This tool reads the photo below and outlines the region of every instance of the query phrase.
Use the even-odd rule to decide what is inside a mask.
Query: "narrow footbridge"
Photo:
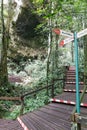
[[[44,107],[39,108],[39,109],[29,113],[23,115],[19,117],[15,120],[7,120],[1,119],[0,122],[0,130],[76,130],[75,125],[77,124],[81,124],[81,128],[77,129],[80,130],[87,130],[87,92],[85,92],[83,99],[80,105],[81,107],[81,111],[80,115],[74,114],[74,116],[72,116],[73,110],[75,111],[76,100],[75,77],[75,69],[74,67],[70,67],[67,72],[66,76],[66,80],[65,84],[64,91],[63,93],[50,99],[50,103],[49,104],[44,106]],[[83,91],[84,84],[83,82],[79,82],[80,88],[80,96]]]

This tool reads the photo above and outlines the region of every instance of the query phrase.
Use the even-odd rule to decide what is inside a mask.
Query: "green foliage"
[[[5,117],[5,118],[9,115],[10,115],[11,112],[10,109],[14,104],[12,101],[0,101],[0,106],[1,104],[0,109],[0,117]]]
[[[75,1],[71,0],[52,0],[48,1],[40,0],[32,0],[33,4],[35,4],[35,9],[31,10],[31,8],[27,7],[22,7],[22,11],[18,18],[17,23],[13,24],[16,34],[21,37],[28,40],[32,39],[40,35],[44,37],[46,45],[48,44],[47,38],[49,34],[51,35],[52,30],[55,26],[62,29],[67,30],[72,30],[70,31],[77,30],[81,30],[84,22],[86,23],[86,20],[82,21],[83,18],[86,17],[84,12],[85,12],[87,7],[87,3],[86,0],[79,0]],[[16,58],[18,65],[16,66],[14,72],[15,70],[18,74],[21,71],[27,71],[28,76],[30,76],[33,78],[32,85],[30,85],[30,84],[26,86],[26,90],[19,86],[10,85],[6,86],[0,88],[0,95],[3,96],[18,96],[26,91],[29,91],[37,89],[43,86],[46,86],[47,80],[49,85],[50,84],[54,83],[55,90],[55,94],[61,93],[62,91],[63,85],[63,81],[59,81],[55,82],[54,81],[54,79],[60,78],[64,78],[63,68],[60,68],[60,66],[64,65],[65,61],[64,57],[62,56],[62,52],[66,52],[69,50],[65,48],[61,49],[56,46],[55,41],[57,44],[57,40],[60,40],[66,37],[59,37],[59,39],[55,39],[53,35],[52,34],[51,49],[51,53],[49,63],[49,73],[47,78],[46,75],[46,62],[44,63],[41,61],[38,62],[34,60],[32,64],[30,61],[28,65],[26,61],[24,66],[21,66],[24,64],[24,60],[19,55],[17,60],[17,56]],[[46,90],[38,93],[32,97],[27,97],[25,101],[25,106],[24,113],[35,110],[42,106],[43,106],[48,103],[49,98],[46,94]],[[0,102],[2,104],[0,107],[0,111],[6,111],[5,116],[7,116],[7,118],[11,118],[15,119],[19,114],[20,108],[20,106],[14,106],[15,103],[5,101],[7,102]],[[79,62],[82,63],[79,65],[80,71],[81,73],[83,70],[82,66],[83,68],[84,59],[83,54],[81,58],[80,56]],[[7,17],[7,12],[5,12],[5,17]],[[39,43],[40,39],[38,38],[37,38]],[[26,76],[24,74],[24,72],[22,76]],[[42,38],[41,36],[41,40],[43,41]],[[25,48],[25,43],[24,46]],[[26,59],[29,57],[25,58]]]
[[[14,105],[11,107],[12,111],[10,109],[10,111],[5,113],[4,117],[7,119],[16,119],[20,114],[20,112],[21,106],[16,105],[18,106]]]
[[[18,96],[19,96],[26,90],[21,86],[20,85],[16,86],[15,84],[11,84],[9,83],[8,85],[4,86],[3,85],[0,89],[0,94],[1,96],[5,96],[9,97],[10,96],[15,96],[13,97]]]
[[[39,92],[34,98],[31,98],[27,97],[25,101],[25,106],[24,113],[26,113],[32,111],[41,107],[48,103],[48,99],[49,99],[47,95],[46,96],[46,91],[41,91],[43,92]]]
[[[4,118],[3,117],[8,110],[4,107],[4,104],[2,107],[1,102],[0,100],[0,118]]]

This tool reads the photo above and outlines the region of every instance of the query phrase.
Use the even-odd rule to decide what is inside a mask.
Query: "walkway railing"
[[[50,92],[49,93],[51,94],[47,95],[53,98],[55,95],[55,90],[58,86],[55,87],[55,83],[58,82],[62,81],[61,82],[61,88],[63,89],[65,84],[65,80],[66,76],[65,77],[66,73],[67,68],[68,69],[65,65],[64,72],[63,70],[61,74],[61,71],[59,71],[59,75],[63,74],[63,77],[62,78],[54,79],[52,80],[52,84],[48,85],[49,86],[44,86],[34,90],[30,90],[32,91],[28,90],[30,91],[18,97],[9,97],[3,96],[5,97],[0,97],[0,100],[4,100],[15,101],[20,101],[21,105],[20,115],[24,113],[23,112],[25,105],[24,104],[25,98],[29,96],[30,98],[31,95],[35,95],[39,92],[43,90],[47,90],[47,88]]]

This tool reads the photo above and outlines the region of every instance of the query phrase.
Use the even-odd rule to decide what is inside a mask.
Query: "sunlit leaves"
[[[33,0],[37,2],[36,3],[42,4],[44,0]]]

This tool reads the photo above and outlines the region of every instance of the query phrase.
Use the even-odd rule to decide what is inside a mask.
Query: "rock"
[[[23,77],[27,77],[27,73],[23,71],[20,71],[18,74],[18,76]]]

